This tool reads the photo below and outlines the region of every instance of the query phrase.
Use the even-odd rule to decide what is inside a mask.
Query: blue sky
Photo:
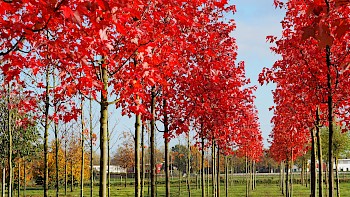
[[[259,112],[259,119],[264,140],[265,147],[268,146],[267,140],[268,136],[271,131],[271,125],[270,121],[272,117],[273,113],[267,109],[273,105],[272,95],[271,91],[275,86],[272,84],[260,86],[257,80],[259,74],[262,70],[263,67],[271,67],[272,65],[279,57],[271,52],[268,48],[272,45],[266,42],[266,36],[271,35],[279,36],[282,30],[280,23],[284,16],[284,10],[276,9],[273,4],[273,0],[233,0],[232,3],[236,5],[237,11],[233,17],[237,24],[237,28],[233,34],[236,39],[238,47],[238,61],[245,61],[246,71],[247,77],[251,79],[252,84],[257,86],[258,88],[255,94],[256,98],[255,103]]]

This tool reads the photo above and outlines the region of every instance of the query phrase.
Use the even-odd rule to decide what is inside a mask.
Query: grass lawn
[[[278,176],[268,176],[264,177],[257,177],[258,182],[265,179],[270,181],[261,181],[264,183],[257,183],[257,186],[255,190],[250,192],[249,196],[254,197],[283,197],[276,181],[278,180]],[[119,180],[114,180],[111,183],[110,193],[111,192],[110,196],[123,197],[130,197],[134,196],[134,187],[132,183],[133,179],[129,179],[126,187],[125,188],[124,183]],[[245,189],[245,185],[243,181],[244,177],[235,177],[236,181],[228,189],[228,197],[244,197],[246,192]],[[184,197],[188,195],[186,184],[184,180],[181,184],[180,190],[178,179],[174,179],[171,183],[171,197]],[[308,197],[310,193],[310,188],[303,186],[299,184],[293,184],[293,196],[300,197]],[[30,196],[37,197],[43,196],[43,191],[42,187],[27,187],[26,196]],[[345,182],[341,184],[340,189],[341,196],[350,196],[350,182]],[[165,197],[165,186],[164,181],[160,178],[160,182],[157,186],[157,197]],[[201,197],[201,189],[195,185],[195,179],[191,184],[191,197]],[[67,196],[71,197],[76,196],[80,196],[80,191],[78,186],[74,188],[73,192],[70,191],[70,186],[68,187]],[[84,189],[84,196],[90,196],[90,186],[86,185]],[[223,183],[221,183],[220,191],[221,195],[219,196],[225,196],[225,188]],[[144,191],[145,197],[149,196],[149,189],[146,183]],[[50,188],[49,192],[49,196],[55,196],[55,190]],[[94,186],[94,196],[98,196],[98,186]],[[62,186],[60,189],[60,196],[64,196],[64,189]],[[212,196],[211,189],[209,187],[209,196]],[[17,192],[15,192],[13,196],[17,196]],[[23,196],[23,191],[21,191],[21,196]]]

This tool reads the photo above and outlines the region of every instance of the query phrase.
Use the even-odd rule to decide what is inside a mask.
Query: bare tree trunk
[[[301,171],[300,175],[301,179],[301,184],[303,187],[304,183],[304,172],[305,168],[304,163],[304,159],[302,159],[302,164],[301,162],[302,167],[301,165]]]
[[[107,196],[110,197],[110,134],[108,124],[108,120],[107,122]]]
[[[20,173],[21,175],[20,170],[20,161],[18,161],[18,189],[17,187],[18,192],[18,194],[17,192],[18,197],[20,197],[20,187],[21,189],[20,184],[20,180],[21,178]]]
[[[248,178],[249,180],[248,175],[249,175],[248,170],[249,172],[248,163],[248,159],[246,155],[245,157],[245,166],[246,180],[246,197],[250,196],[249,195],[249,181]]]
[[[145,158],[144,145],[144,124],[142,124],[141,137],[141,161],[142,165],[141,169],[142,173],[141,180],[141,197],[145,196],[144,195],[145,179],[145,163],[144,156]]]
[[[217,165],[216,163],[217,167],[217,197],[220,197],[220,184],[221,186],[220,181],[221,183],[220,178],[220,150],[218,146],[217,151]]]
[[[55,182],[56,194],[55,192],[56,197],[60,196],[59,195],[59,174],[58,157],[58,150],[59,146],[58,135],[58,128],[57,122],[54,122],[54,128],[55,146],[55,176],[56,184]],[[58,103],[56,102],[55,101],[55,95],[53,95],[54,105],[54,112],[57,113],[57,107]],[[53,74],[53,88],[57,87],[56,86],[56,77],[54,72]]]
[[[150,157],[151,161],[150,170],[151,174],[150,179],[151,177],[151,197],[156,197],[156,190],[155,186],[156,182],[155,178],[156,174],[155,154],[155,113],[155,105],[156,101],[155,99],[156,95],[155,88],[153,85],[151,92],[151,123],[150,127],[151,127],[150,135],[150,139],[151,159]]]
[[[255,174],[256,176],[255,169],[255,162],[253,159],[252,164],[252,177],[253,181],[252,186],[252,190],[255,190],[256,184],[256,179]]]
[[[316,114],[316,131],[317,145],[317,149],[319,165],[318,178],[319,178],[318,185],[318,191],[319,195],[317,196],[322,197],[323,195],[323,168],[322,151],[321,143],[320,130],[320,121],[319,112],[319,108],[317,105]]]
[[[282,185],[282,161],[280,164],[279,178],[279,188],[282,189],[283,192]]]
[[[80,197],[83,197],[84,189],[84,137],[84,128],[83,105],[83,96],[81,95],[81,127],[81,163],[80,176],[81,174],[80,181]]]
[[[311,192],[310,197],[316,197],[316,164],[315,147],[315,130],[313,129],[311,129],[311,168],[310,166],[311,174],[310,178]]]
[[[291,152],[291,168],[290,166],[291,171],[290,186],[290,196],[292,197],[293,195],[293,164],[294,166],[293,157],[293,149]]]
[[[92,111],[92,98],[90,95],[89,104],[89,118],[90,134],[90,197],[94,196],[93,195],[93,178],[94,180],[93,171],[93,134]]]
[[[253,170],[253,160],[250,160],[250,187],[251,191],[254,190],[254,185],[253,187],[254,182],[253,184],[254,179]]]
[[[285,163],[283,162],[281,162],[281,169],[282,173],[281,177],[282,175],[281,183],[282,195],[284,195],[285,181]]]
[[[289,162],[287,158],[286,165],[286,169],[285,167],[286,171],[286,175],[285,186],[285,191],[286,197],[290,197],[289,188]]]
[[[327,177],[328,172],[328,168],[326,165],[325,179],[325,187],[326,191],[327,191],[328,191],[328,183],[327,185],[328,181],[328,175]],[[325,191],[325,195],[326,197],[329,195]]]
[[[210,183],[210,176],[209,175],[210,173],[209,168],[210,170],[209,165],[209,149],[207,152],[208,157],[207,155],[207,159],[208,166],[207,171],[207,196],[209,197],[209,193]]]
[[[49,180],[48,171],[48,144],[49,126],[49,110],[50,106],[49,93],[50,95],[49,86],[49,70],[47,67],[46,74],[46,86],[45,105],[45,117],[44,136],[44,197],[48,197],[48,178]],[[11,177],[12,171],[9,172],[9,173]],[[9,196],[11,196],[10,194],[9,192]],[[11,192],[11,190],[8,191]]]
[[[204,138],[202,134],[201,139],[201,149],[202,147],[201,152],[201,191],[202,197],[205,197],[205,174],[204,169],[205,171],[204,163],[205,165],[204,158],[205,160],[204,149]],[[201,124],[201,131],[203,128],[203,124]]]
[[[64,141],[65,139],[64,144],[64,164],[65,162],[64,167],[64,186],[65,190],[64,192],[66,197],[67,195],[67,140],[65,137]],[[67,136],[67,132],[66,132],[67,130],[65,129],[65,133]]]
[[[230,161],[230,186],[233,186],[233,180],[234,168],[233,157],[231,154]]]
[[[179,196],[181,193],[181,173],[179,169],[178,168],[179,174],[179,191],[178,189],[179,192]]]
[[[140,144],[141,126],[141,116],[140,114],[136,114],[135,127],[135,197],[140,197],[141,195],[141,189],[140,164]]]
[[[72,157],[70,161],[71,171],[71,192],[73,192],[74,184],[73,168],[73,161]]]
[[[5,187],[6,183],[5,178],[6,180],[6,170],[5,166],[2,166],[2,197],[5,197],[5,192],[6,188]]]
[[[106,188],[107,184],[107,165],[108,155],[107,144],[108,138],[107,134],[108,126],[108,91],[108,74],[107,69],[106,67],[102,65],[101,68],[101,77],[103,86],[103,90],[101,92],[101,98],[100,107],[101,107],[100,116],[100,165],[99,196],[101,197],[105,197],[107,194]]]
[[[228,197],[228,160],[226,154],[225,157],[225,196]]]
[[[8,196],[11,197],[12,197],[12,184],[13,174],[12,157],[13,155],[12,151],[13,146],[12,143],[13,143],[12,136],[12,117],[11,110],[9,107],[7,113],[8,117],[7,121],[8,141],[9,141],[8,146],[8,166],[9,170],[8,187]],[[8,92],[7,99],[7,103],[10,104],[10,85],[8,85]]]
[[[56,184],[55,182],[56,192],[56,197],[60,196],[59,195],[59,173],[58,156],[59,143],[58,138],[58,130],[57,125],[58,124],[54,123],[54,127],[55,141],[55,168],[56,166],[55,172]],[[57,112],[56,109],[54,110]],[[56,108],[56,106],[54,107]]]
[[[188,196],[191,197],[191,190],[190,177],[191,171],[190,173],[191,166],[191,162],[190,158],[191,160],[190,141],[190,135],[188,131],[187,138],[188,151],[187,158],[187,186]]]
[[[6,190],[5,186],[6,182],[5,184],[6,174],[6,170],[5,166],[3,166],[2,171],[2,197],[5,197],[5,190]]]
[[[24,157],[24,161],[23,165],[24,169],[23,168],[24,174],[24,183],[23,188],[24,186],[23,191],[23,196],[26,197],[26,184],[27,186],[26,181],[26,160]]]
[[[215,146],[215,142],[213,139],[212,146],[212,193],[213,197],[217,196],[216,195],[216,177],[215,179],[216,175],[215,171],[216,167],[215,165],[216,161],[216,157],[215,154],[216,156]]]
[[[308,176],[309,174],[307,168],[308,170],[307,165],[308,167],[307,163],[308,164],[307,160],[305,164],[306,168],[305,177],[306,177],[306,181],[305,184],[306,182],[306,187],[308,187],[309,180]]]
[[[164,115],[164,134],[165,152],[165,173],[166,191],[166,197],[170,197],[170,179],[169,162],[169,146],[168,129],[168,124],[167,107],[167,103],[165,99],[163,99]]]
[[[331,72],[331,54],[330,47],[328,44],[326,47],[326,61],[328,70],[327,73],[327,78],[328,98],[328,103],[327,101],[328,107],[328,122],[329,134],[328,139],[329,137],[328,146],[328,157],[329,173],[328,178],[329,176],[329,197],[333,197],[334,196],[333,192],[334,188],[334,181],[333,160],[333,129],[333,100]]]
[[[254,160],[254,173],[253,171],[254,175],[254,191],[256,188],[257,182],[256,179],[257,181],[256,176],[256,164]]]
[[[338,158],[336,157],[333,159],[335,160],[336,174],[336,185],[337,191],[336,189],[337,195],[337,197],[340,197],[340,187],[339,180],[338,165]]]

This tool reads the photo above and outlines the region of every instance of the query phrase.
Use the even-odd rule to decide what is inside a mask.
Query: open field
[[[255,190],[250,192],[250,197],[283,197],[279,188],[278,182],[279,178],[278,174],[257,174],[257,186]],[[129,197],[134,195],[133,179],[128,179],[126,186],[124,180],[117,179],[119,180],[111,180],[110,195],[111,196]],[[241,197],[245,196],[246,191],[245,188],[244,175],[234,175],[231,184],[228,189],[228,197]],[[171,183],[171,197],[177,197],[188,196],[185,180],[182,180],[180,188],[178,179],[174,177]],[[311,188],[294,183],[293,186],[293,196],[304,197],[308,197],[310,189]],[[350,196],[350,183],[348,178],[350,174],[342,174],[341,177],[343,181],[340,186],[341,190],[341,196]],[[30,196],[37,197],[42,196],[44,190],[40,187],[27,187],[26,196]],[[191,196],[196,197],[201,196],[201,192],[199,180],[197,186],[193,177],[191,184]],[[165,185],[163,179],[159,178],[157,186],[157,196],[161,197],[165,196]],[[74,196],[79,196],[80,192],[80,187],[74,187],[72,193],[70,190],[70,184],[67,190],[67,196],[73,197]],[[84,191],[84,196],[90,196],[90,187],[87,181]],[[221,196],[225,196],[225,189],[223,179],[220,186]],[[145,197],[149,196],[149,188],[147,182],[146,182],[144,191]],[[98,196],[98,186],[94,185],[94,196]],[[49,192],[49,196],[55,196],[55,191],[52,187]],[[64,187],[60,187],[60,196],[65,196],[64,191]],[[295,174],[295,181],[298,181],[299,175]],[[209,194],[211,194],[211,189],[209,186]],[[24,196],[22,189],[21,196]],[[18,195],[16,191],[14,195]],[[206,189],[208,188],[206,182]]]

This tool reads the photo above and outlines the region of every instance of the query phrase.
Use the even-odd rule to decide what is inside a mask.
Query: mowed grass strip
[[[258,175],[256,189],[250,192],[250,197],[283,197],[282,193],[279,187],[279,177],[276,173],[275,175]],[[125,180],[116,179],[111,181],[110,196],[123,197],[130,197],[134,196],[134,190],[133,179],[128,179],[125,188]],[[246,194],[245,176],[234,176],[233,179],[228,189],[228,197],[244,197]],[[183,197],[188,196],[188,193],[185,179],[182,180],[180,189],[178,179],[174,177],[171,182],[171,197]],[[293,196],[304,197],[309,197],[310,193],[310,187],[302,186],[301,184],[293,183]],[[27,187],[26,196],[39,197],[43,196],[43,188],[38,186],[34,187]],[[198,179],[198,183],[196,187],[195,179],[192,179],[191,184],[191,197],[200,197],[201,195],[200,183]],[[164,178],[158,178],[157,191],[157,197],[165,197],[165,182]],[[341,196],[350,196],[350,181],[345,181],[340,184],[340,192]],[[80,187],[74,187],[73,192],[70,191],[70,185],[68,185],[66,197],[80,196]],[[84,190],[84,196],[90,196],[90,187],[87,181]],[[150,189],[146,180],[144,191],[145,197],[149,196]],[[223,180],[222,178],[220,189],[221,196],[225,196],[225,189]],[[95,183],[94,190],[94,196],[98,196],[98,192],[99,188],[96,181]],[[55,196],[55,189],[52,187],[49,191],[49,196]],[[59,196],[64,196],[64,187],[60,187],[60,192]],[[340,177],[344,180],[348,180],[348,174]],[[209,188],[209,196],[212,196],[211,185]],[[324,193],[326,197],[326,185],[324,185]],[[296,173],[295,180],[297,182],[299,177]],[[22,190],[19,196],[24,196]],[[13,196],[17,195],[17,191],[15,191]],[[206,182],[206,194],[208,188]]]
[[[258,184],[255,190],[250,192],[250,197],[283,197],[283,196],[277,184]],[[110,189],[111,196],[125,197],[129,197],[134,196],[134,188],[131,184],[126,187],[112,185]],[[230,197],[244,197],[246,192],[245,189],[245,184],[236,184],[229,187],[228,192]],[[188,196],[187,187],[183,183],[179,191],[179,185],[173,184],[171,187],[171,197],[183,197]],[[303,186],[299,184],[293,184],[293,196],[304,197],[308,197],[310,194],[310,188]],[[33,188],[27,188],[26,192],[26,196],[39,197],[43,196],[43,189],[39,187]],[[341,188],[340,192],[342,196],[350,196],[350,183],[341,183],[340,189]],[[165,185],[163,184],[157,186],[157,197],[165,197]],[[75,187],[72,193],[69,188],[66,195],[69,197],[73,197],[80,196],[80,192],[78,187]],[[191,191],[191,196],[196,197],[201,197],[201,190],[194,187],[196,186],[192,186]],[[84,187],[84,196],[90,196],[90,192],[89,187]],[[222,183],[220,190],[221,196],[225,196],[225,188]],[[49,196],[55,196],[55,190],[50,188],[49,192]],[[94,188],[94,196],[98,196],[98,188],[96,185]],[[146,184],[145,193],[144,191],[145,197],[149,196],[148,187]],[[64,188],[60,188],[60,196],[64,196]],[[212,194],[211,188],[209,188],[209,194]],[[21,191],[21,196],[23,196],[23,191]],[[14,193],[17,195],[17,192]]]

